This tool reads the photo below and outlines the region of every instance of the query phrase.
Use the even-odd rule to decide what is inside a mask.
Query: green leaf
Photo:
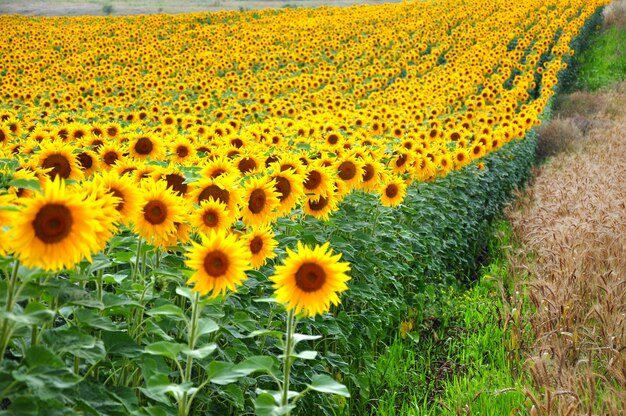
[[[234,365],[232,363],[217,361],[213,361],[205,367],[207,372],[206,376],[208,380],[212,383],[220,385],[224,385],[236,382],[242,377],[241,373],[233,370]]]
[[[36,345],[28,349],[25,354],[25,361],[29,367],[46,366],[54,368],[64,368],[65,364],[61,358],[45,346],[40,345]]]
[[[205,335],[210,334],[219,330],[219,326],[213,319],[209,318],[199,318],[196,333],[196,342],[201,336]]]
[[[336,394],[345,397],[349,398],[350,395],[346,387],[342,384],[336,381],[327,375],[315,375],[312,377],[311,384],[306,385],[313,390],[325,393]]]
[[[288,414],[291,410],[295,409],[296,406],[292,404],[284,406],[278,405],[271,394],[267,393],[260,393],[255,400],[255,412],[257,416],[280,416]]]
[[[137,358],[143,351],[140,346],[136,343],[134,339],[129,336],[126,331],[103,331],[102,337],[107,353],[112,354],[116,354],[130,358]]]
[[[246,359],[242,362],[234,366],[233,370],[237,371],[242,375],[248,375],[254,372],[260,371],[265,372],[269,374],[273,374],[277,363],[276,362],[273,357],[265,356],[253,356]]]
[[[117,330],[118,328],[114,322],[107,317],[100,316],[92,310],[88,309],[76,308],[73,312],[76,319],[80,325],[102,330],[113,331]]]
[[[186,348],[181,351],[182,353],[195,359],[202,359],[206,357],[212,353],[217,349],[217,344],[211,343],[197,349],[191,350]]]
[[[187,318],[181,308],[173,304],[166,304],[161,306],[147,310],[146,313],[150,316],[166,316],[178,320],[183,320]]]
[[[53,320],[55,315],[54,311],[48,309],[42,304],[38,302],[30,302],[21,313],[16,313],[0,311],[0,317],[12,321],[20,326],[43,325]]]
[[[60,354],[67,353],[77,357],[85,359],[93,363],[105,357],[105,351],[103,342],[99,339],[93,337],[74,328],[67,328],[63,327],[50,330],[44,331],[42,335],[42,341],[54,351]]]
[[[41,192],[41,187],[40,183],[38,179],[23,179],[12,179],[8,185],[17,188],[32,190],[37,192]]]
[[[75,375],[66,368],[55,368],[48,366],[37,366],[31,368],[21,367],[17,370],[13,371],[12,375],[15,380],[25,383],[33,392],[36,395],[43,400],[53,399],[57,397],[61,391],[72,387],[78,383],[81,379],[80,377]]]
[[[317,351],[309,350],[305,350],[291,356],[298,358],[308,360],[312,360],[316,358],[317,356]]]
[[[308,335],[304,334],[294,333],[293,336],[294,342],[294,346],[303,341],[314,340],[321,338],[321,335]]]
[[[178,354],[182,352],[186,347],[184,344],[171,342],[167,341],[160,341],[147,345],[144,350],[148,354],[154,355],[161,356],[169,358],[173,360],[177,359]]]

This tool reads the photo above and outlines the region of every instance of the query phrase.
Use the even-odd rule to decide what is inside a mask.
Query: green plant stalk
[[[137,282],[137,276],[139,272],[139,267],[140,259],[142,244],[142,239],[140,238],[139,237],[137,245],[137,249],[135,259],[135,263],[132,275],[133,282]]]
[[[8,313],[12,312],[15,300],[17,297],[20,289],[16,289],[18,273],[20,264],[19,260],[15,260],[15,261],[7,287],[7,297],[5,310]],[[0,362],[1,364],[12,335],[13,329],[9,321],[9,318],[4,318],[2,325],[2,330],[0,333]]]
[[[287,319],[286,338],[285,342],[286,342],[284,353],[284,375],[282,389],[281,406],[285,406],[288,405],[288,398],[290,379],[290,370],[292,362],[292,356],[294,347],[293,342],[293,337],[295,330],[296,323],[295,322],[295,315],[293,309],[288,311]],[[286,415],[289,416],[290,412]]]
[[[191,319],[189,323],[189,329],[188,346],[190,351],[194,350],[196,341],[196,336],[200,311],[199,303],[200,293],[195,291],[192,303]],[[190,413],[193,397],[188,396],[186,392],[183,395],[179,409],[180,416],[184,416]],[[193,362],[191,355],[188,355],[183,376],[183,383],[191,381]]]

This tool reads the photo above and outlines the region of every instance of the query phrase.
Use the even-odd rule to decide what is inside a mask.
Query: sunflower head
[[[341,254],[333,255],[328,243],[321,246],[316,246],[312,249],[298,242],[297,252],[287,249],[287,256],[282,265],[276,266],[276,272],[270,279],[274,284],[276,299],[281,303],[285,303],[287,308],[298,312],[303,311],[308,316],[313,316],[327,312],[331,304],[338,305],[340,301],[338,295],[348,289],[346,282],[351,278],[346,274],[350,269],[348,262],[340,262]]]
[[[247,277],[245,272],[250,268],[250,254],[242,240],[238,240],[233,234],[229,234],[225,231],[221,230],[206,235],[201,233],[201,245],[192,241],[192,248],[188,251],[186,265],[195,271],[186,283],[194,285],[193,290],[201,294],[216,297],[221,294],[225,294],[227,290],[236,291],[236,287],[242,283]]]

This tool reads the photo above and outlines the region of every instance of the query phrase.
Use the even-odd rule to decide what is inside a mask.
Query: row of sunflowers
[[[139,400],[175,404],[179,415],[205,410],[209,399],[193,402],[206,384],[228,385],[261,370],[273,378],[279,390],[263,388],[255,394],[255,409],[288,414],[306,391],[349,395],[346,388],[328,376],[315,374],[301,395],[290,390],[290,370],[295,359],[313,359],[314,352],[295,353],[295,345],[318,338],[294,333],[299,318],[326,314],[348,288],[350,266],[326,244],[310,247],[297,242],[297,229],[285,225],[284,219],[301,227],[311,218],[328,222],[352,193],[375,193],[383,207],[398,207],[412,183],[433,181],[470,165],[479,171],[485,169],[482,158],[513,140],[523,139],[538,122],[573,51],[569,44],[604,0],[494,1],[444,0],[343,8],[294,9],[122,17],[41,18],[0,15],[0,97],[0,267],[2,271],[0,330],[0,372],[12,365],[31,365],[44,349],[54,363],[71,358],[72,388],[87,377],[136,387]],[[217,334],[220,325],[206,315],[207,302],[218,309],[251,278],[271,281],[273,301],[286,306],[286,334],[281,345],[282,375],[275,373],[275,357],[251,356],[237,366],[225,356]],[[97,310],[111,293],[142,306],[120,316],[106,315],[107,327],[128,333],[145,355],[165,357],[173,372],[164,379],[145,373],[146,363],[132,370],[134,355],[125,355],[120,369],[101,364],[113,355],[98,323],[84,334],[70,323],[88,315],[76,310],[66,316],[60,302],[28,290],[35,279],[45,286],[52,277],[94,293]],[[171,299],[145,297],[157,293],[164,263],[184,276]],[[91,340],[93,355],[53,349],[52,334]],[[7,397],[21,386],[33,390],[37,384],[12,373],[11,383],[0,385]],[[148,337],[142,327],[148,316],[165,319]],[[185,322],[184,336],[165,326],[168,318]],[[222,350],[221,360],[202,361]],[[258,354],[266,354],[264,333]],[[194,295],[183,289],[185,283],[193,286]]]

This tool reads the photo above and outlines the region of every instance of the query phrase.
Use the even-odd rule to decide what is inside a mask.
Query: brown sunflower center
[[[318,200],[314,201],[315,200],[309,200],[309,205],[310,209],[314,211],[318,211],[322,210],[327,206],[329,202],[328,198],[321,196],[320,196]]]
[[[262,237],[259,236],[255,236],[250,242],[249,246],[252,254],[257,254],[262,251],[263,245],[263,241]]]
[[[305,188],[309,190],[314,190],[319,187],[322,181],[322,175],[317,171],[314,170],[309,172],[307,179],[304,183]]]
[[[222,175],[223,174],[227,171],[221,168],[217,168],[210,174],[211,178],[216,178]]]
[[[395,184],[389,184],[385,189],[385,193],[388,198],[393,198],[398,195],[399,191],[399,189],[397,185]]]
[[[326,274],[323,268],[318,264],[310,262],[306,262],[301,265],[296,273],[296,286],[301,290],[308,293],[316,291],[323,287],[326,281]]]
[[[78,161],[82,168],[86,170],[91,168],[93,165],[93,159],[88,153],[84,152],[83,152],[77,155],[77,157]]]
[[[254,159],[246,157],[241,159],[238,165],[238,169],[239,169],[241,173],[246,173],[250,171],[253,171],[257,166],[257,164]]]
[[[211,197],[216,201],[218,201],[228,206],[229,198],[229,191],[222,189],[218,185],[213,184],[203,189],[203,190],[198,197],[198,203],[207,200]]]
[[[113,151],[108,151],[110,152],[105,153],[103,158],[105,162],[107,165],[111,165],[115,164],[118,159],[118,155],[117,153]]]
[[[264,208],[266,204],[266,198],[265,191],[261,189],[256,189],[251,193],[248,204],[248,208],[253,214],[257,214],[261,212]]]
[[[218,213],[216,211],[212,210],[208,210],[203,214],[202,219],[205,225],[212,228],[218,225],[219,219]]]
[[[161,201],[158,200],[154,200],[147,203],[144,208],[144,217],[146,221],[153,225],[158,225],[162,223],[166,220],[168,212],[167,206]]]
[[[406,154],[402,154],[397,158],[395,163],[397,167],[402,167],[407,161],[407,156]]]
[[[188,147],[183,145],[179,145],[176,149],[176,153],[178,157],[183,158],[189,155],[189,151]]]
[[[115,188],[110,188],[110,192],[114,195],[112,196],[119,198],[120,202],[116,203],[115,207],[118,212],[123,210],[125,203],[124,199],[124,195],[122,192]]]
[[[36,235],[40,240],[47,244],[52,244],[61,241],[69,235],[71,231],[73,223],[73,219],[71,211],[65,206],[60,204],[47,204],[40,209],[35,218],[32,224]]]
[[[366,164],[364,167],[364,172],[362,176],[362,178],[363,182],[367,182],[371,180],[374,176],[375,174],[375,170],[371,164]]]
[[[215,250],[207,254],[204,259],[204,268],[207,273],[208,274],[213,277],[216,278],[220,277],[224,275],[228,269],[229,265],[229,259],[223,252],[219,250]]]
[[[338,169],[338,175],[341,179],[345,181],[350,180],[356,175],[356,167],[354,163],[350,161],[345,161],[340,164],[340,165]]]
[[[171,174],[167,174],[165,177],[167,183],[167,187],[170,188],[182,196],[187,192],[188,185],[185,183],[185,178],[181,175],[173,173]]]
[[[53,180],[57,175],[64,179],[67,179],[70,175],[71,171],[71,167],[70,163],[64,155],[58,154],[52,154],[43,161],[42,167],[46,169],[53,169],[48,173]]]
[[[147,137],[141,137],[137,142],[134,147],[136,152],[141,155],[148,155],[152,152],[153,148],[153,144],[151,140]]]
[[[279,176],[275,178],[276,182],[275,188],[276,190],[279,194],[279,199],[281,202],[283,201],[290,196],[291,192],[291,185],[288,179],[287,179],[283,177]]]

